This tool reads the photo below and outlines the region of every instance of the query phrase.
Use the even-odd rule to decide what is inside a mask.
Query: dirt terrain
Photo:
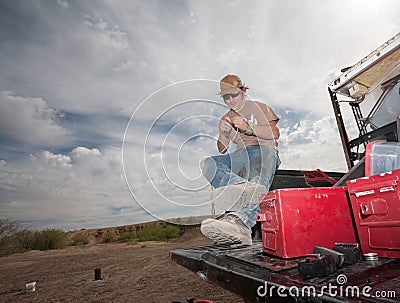
[[[231,293],[203,281],[194,273],[170,260],[168,251],[178,248],[209,244],[210,242],[197,233],[193,234],[184,235],[179,239],[167,243],[157,242],[141,242],[129,245],[125,243],[95,244],[69,247],[61,250],[45,251],[32,251],[25,253],[12,255],[0,258],[0,302],[123,302],[164,303],[176,301],[186,303],[189,298],[208,299],[215,303],[220,302],[228,303],[233,302],[243,303],[244,301]],[[35,292],[26,292],[24,285],[37,280]],[[101,268],[101,280],[94,280],[94,273],[96,268]]]

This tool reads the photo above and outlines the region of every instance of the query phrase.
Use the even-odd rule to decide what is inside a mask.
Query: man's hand
[[[249,128],[249,126],[246,120],[239,116],[238,116],[230,119],[232,123],[233,126],[244,132],[245,131]]]
[[[225,119],[221,119],[220,128],[221,133],[227,138],[229,138],[230,132],[231,132],[233,128],[231,119],[228,117],[223,118]]]

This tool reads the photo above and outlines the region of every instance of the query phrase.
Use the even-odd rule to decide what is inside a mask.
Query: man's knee
[[[200,169],[203,175],[204,176],[208,179],[212,176],[214,176],[217,168],[215,160],[211,157],[203,157],[200,163]]]

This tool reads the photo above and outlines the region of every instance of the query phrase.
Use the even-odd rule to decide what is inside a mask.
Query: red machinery
[[[322,246],[330,249],[337,243],[356,243],[356,233],[363,253],[376,253],[381,257],[400,258],[400,191],[399,187],[400,171],[400,144],[396,142],[388,142],[379,140],[368,143],[365,156],[365,177],[358,178],[348,181],[347,186],[335,187],[296,188],[274,190],[260,197],[260,214],[256,215],[256,220],[261,222],[263,249],[265,253],[284,258],[293,258],[312,254],[314,246]],[[355,225],[351,222],[353,217]]]
[[[256,219],[261,222],[261,226],[264,252],[270,254],[284,258],[291,258],[304,256],[313,252],[314,246],[321,246],[331,248],[338,242],[345,243],[355,243],[356,239],[353,226],[345,188],[343,187],[328,187],[320,188],[277,189],[261,197],[260,208],[261,212]]]
[[[347,182],[353,212],[361,247],[362,253],[377,253],[379,257],[383,257],[400,258],[400,191],[399,187],[400,173],[400,169],[368,177],[352,180]]]

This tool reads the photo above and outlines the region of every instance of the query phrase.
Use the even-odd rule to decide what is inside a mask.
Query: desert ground
[[[94,244],[88,244],[80,246],[70,246],[65,249],[46,251],[32,251],[6,256],[0,258],[0,302],[108,302],[163,303],[180,302],[185,303],[191,298],[210,300],[215,303],[245,302],[235,295],[216,286],[207,283],[200,279],[196,274],[177,264],[169,259],[169,251],[179,248],[210,244],[200,233],[193,233],[168,242],[140,242],[132,244],[120,243]],[[28,293],[25,289],[25,285],[36,280],[36,291]],[[101,280],[94,280],[95,268],[101,268]]]

